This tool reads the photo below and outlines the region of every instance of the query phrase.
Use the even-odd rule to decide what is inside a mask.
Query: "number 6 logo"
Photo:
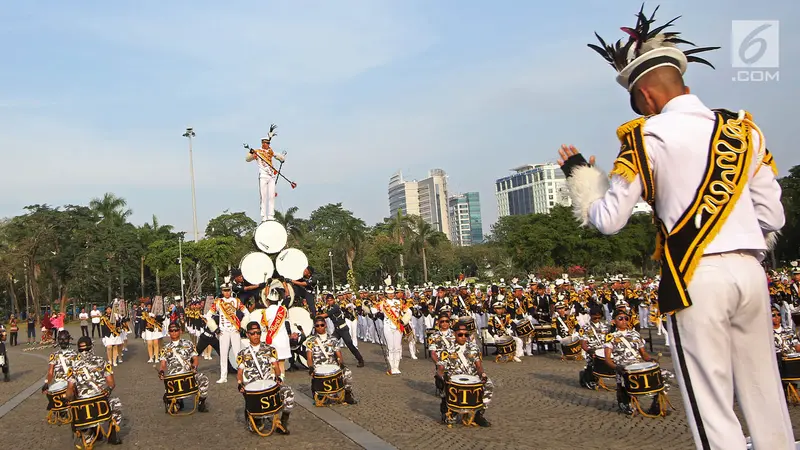
[[[779,64],[779,21],[745,20],[732,21],[732,66],[736,68],[777,68]]]
[[[759,26],[745,36],[738,49],[738,54],[741,61],[748,65],[758,62],[763,57],[767,50],[768,46],[767,40],[762,37],[758,37],[763,31],[773,26],[768,23],[766,23]],[[755,45],[759,45],[757,49],[749,58],[747,55],[748,51]]]

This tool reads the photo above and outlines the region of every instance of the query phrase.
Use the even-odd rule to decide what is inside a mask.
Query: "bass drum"
[[[260,224],[256,229],[254,233],[254,240],[257,247],[264,252],[270,254],[274,254],[283,250],[287,243],[288,235],[285,227],[275,220],[268,220]]]
[[[313,331],[313,320],[307,310],[301,307],[293,307],[288,309],[288,319],[292,333],[301,333],[301,332],[307,336],[311,335]],[[298,329],[302,327],[302,331]]]
[[[264,283],[273,275],[275,268],[271,258],[267,254],[260,252],[251,252],[244,256],[240,263],[240,268],[243,278],[248,282],[254,285]]]
[[[304,253],[300,250],[295,248],[289,248],[280,252],[276,259],[275,267],[279,274],[286,279],[297,280],[301,279],[305,270],[308,266],[308,259]]]

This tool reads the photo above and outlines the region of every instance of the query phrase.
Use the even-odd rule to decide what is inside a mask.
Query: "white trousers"
[[[234,355],[237,355],[241,348],[241,339],[238,331],[223,331],[219,334],[220,354],[220,378],[227,378],[228,371],[229,351],[232,351]]]
[[[644,329],[649,328],[649,307],[645,306],[639,306],[638,311],[640,323],[640,327]]]
[[[402,357],[402,331],[395,329],[393,329],[390,321],[386,320],[384,323],[384,335],[386,339],[385,343],[386,343],[391,372],[394,373],[400,373],[399,368],[399,364]]]
[[[260,205],[261,221],[272,220],[274,216],[275,195],[276,189],[276,177],[271,177],[263,175],[259,175],[260,199]]]
[[[358,321],[356,320],[351,321],[346,319],[346,324],[348,325],[349,333],[351,337],[352,342],[355,348],[358,348],[358,334],[357,336]]]
[[[688,422],[698,449],[744,450],[746,446],[745,436],[732,407],[735,394],[751,434],[753,447],[757,449],[786,450],[795,448],[793,433],[775,356],[770,313],[770,298],[763,270],[754,257],[741,253],[728,253],[703,257],[688,288],[693,305],[669,317],[669,329],[672,339],[671,352],[682,395]]]

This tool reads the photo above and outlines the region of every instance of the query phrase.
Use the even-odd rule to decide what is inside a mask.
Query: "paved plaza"
[[[454,447],[461,449],[628,449],[651,448],[688,449],[693,447],[677,385],[672,386],[668,396],[675,409],[667,418],[626,417],[618,413],[613,392],[585,390],[578,385],[578,373],[585,362],[564,362],[554,353],[524,358],[522,363],[495,364],[492,359],[485,362],[487,372],[495,384],[495,397],[485,416],[493,423],[491,428],[447,428],[439,423],[439,399],[433,395],[432,364],[429,359],[411,360],[406,352],[401,363],[402,376],[386,376],[380,346],[363,343],[359,345],[366,358],[366,368],[356,368],[354,358],[344,349],[345,358],[354,373],[355,391],[359,405],[316,408],[310,405],[310,379],[306,372],[288,373],[287,381],[295,390],[298,400],[291,419],[291,436],[258,437],[245,431],[242,397],[237,391],[234,375],[229,375],[227,384],[215,384],[218,375],[218,360],[201,361],[201,370],[212,380],[208,402],[211,413],[173,418],[164,414],[162,401],[163,387],[152,364],[147,364],[146,348],[142,340],[131,340],[123,364],[116,368],[117,387],[113,395],[120,398],[123,408],[122,448],[259,448],[276,444],[290,448],[335,448],[339,450],[363,448],[424,449]],[[46,398],[38,391],[46,371],[49,348],[22,352],[26,345],[8,348],[13,381],[0,384],[0,441],[8,448],[72,448],[69,428],[47,425],[46,420]],[[654,335],[654,349],[663,367],[672,370],[672,363],[662,339]],[[789,407],[795,431],[800,423],[800,407]],[[97,354],[105,354],[98,338],[95,342]]]

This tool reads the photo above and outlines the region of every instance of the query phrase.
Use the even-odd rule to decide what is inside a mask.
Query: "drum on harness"
[[[194,372],[186,372],[173,375],[164,376],[164,380],[165,391],[164,398],[166,411],[171,415],[178,415],[176,404],[180,399],[191,397],[195,397],[195,404],[192,410],[180,415],[188,415],[195,412],[199,398],[199,388]]]
[[[547,343],[555,341],[557,335],[555,327],[551,325],[538,325],[534,327],[534,341],[540,343]]]
[[[60,380],[49,385],[46,395],[48,400],[48,411],[47,420],[49,424],[67,424],[72,422],[72,417],[69,407],[69,403],[65,396],[68,385],[67,381]]]
[[[561,344],[562,354],[562,360],[579,360],[583,358],[582,353],[582,342],[579,337],[575,336],[571,336],[562,340]]]
[[[465,324],[469,333],[475,333],[477,329],[475,321],[473,317],[469,316],[458,317],[458,323],[461,324]]]
[[[336,403],[340,403],[344,401],[344,386],[343,371],[338,365],[330,364],[323,364],[315,367],[312,377],[312,389],[316,406],[325,406],[326,399]]]
[[[661,374],[661,369],[658,363],[652,362],[642,362],[628,365],[623,368],[624,376],[624,386],[627,392],[632,395],[643,395],[657,393],[663,391],[664,387],[664,381]]]
[[[463,424],[467,426],[474,426],[475,414],[484,407],[483,399],[484,389],[484,385],[482,381],[479,377],[470,375],[454,375],[445,381],[445,395],[444,399],[447,410],[446,415],[450,420],[455,420],[457,415],[461,413]]]
[[[280,385],[271,380],[258,380],[247,384],[244,388],[245,408],[247,421],[248,421],[252,431],[264,437],[271,435],[277,427],[283,429],[278,413],[283,407],[283,400],[280,394]],[[267,419],[266,425],[262,419]],[[269,415],[273,417],[269,420]]]
[[[516,320],[513,323],[514,330],[517,337],[524,339],[530,336],[534,333],[534,329],[529,319],[525,318],[524,319]]]
[[[107,394],[100,394],[95,396],[83,399],[74,399],[68,404],[73,418],[72,424],[73,428],[78,430],[94,426],[107,421],[112,420],[112,412]]]
[[[505,336],[500,336],[495,339],[495,344],[497,351],[497,357],[495,358],[495,362],[499,362],[502,360],[508,361],[515,355],[516,351],[516,342],[511,336],[503,335]]]

